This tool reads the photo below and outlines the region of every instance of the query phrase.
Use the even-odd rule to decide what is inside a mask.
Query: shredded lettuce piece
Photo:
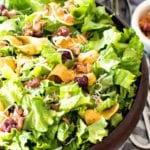
[[[56,115],[56,113],[55,112],[51,110],[47,110],[44,106],[43,100],[40,98],[35,98],[31,100],[31,97],[29,96],[25,96],[23,100],[24,101],[23,108],[28,110],[28,114],[25,119],[24,123],[24,127],[22,128],[27,129],[35,130],[41,132],[46,132],[48,130],[48,126],[53,124],[54,123],[54,119],[53,119]]]
[[[103,138],[104,137],[108,135],[108,130],[104,128],[108,127],[107,126],[107,123],[103,117],[101,117],[99,121],[89,126],[88,127],[89,136],[88,139],[91,143],[95,144],[97,142],[102,140]]]
[[[91,11],[89,12],[92,12],[88,14],[84,19],[84,24],[83,24],[81,29],[83,33],[84,32],[92,30],[104,30],[109,28],[113,25],[111,25],[112,23],[111,16],[106,12],[104,7],[100,6],[99,6],[95,8]]]
[[[72,125],[70,125],[66,123],[62,123],[64,122],[60,123],[59,127],[58,128],[57,136],[58,140],[62,141],[60,142],[65,142],[66,139],[71,135],[74,128],[74,125],[70,124]]]
[[[118,102],[116,101],[118,100],[114,100],[112,99],[108,98],[102,102],[97,106],[96,110],[101,111],[102,111],[111,107]]]
[[[14,104],[14,103],[18,103],[16,104],[19,105],[23,102],[21,101],[23,96],[22,85],[20,82],[21,81],[9,80],[5,80],[7,81],[3,81],[3,83],[1,84],[3,84],[0,89],[0,97],[2,102],[5,106],[6,107],[7,107]]]
[[[60,87],[60,99],[61,97],[60,102],[60,110],[62,110],[66,112],[71,111],[71,110],[83,105],[85,106],[86,105],[90,105],[91,103],[90,98],[89,96],[85,96],[82,91],[80,87],[79,87],[77,83],[73,83],[75,84],[70,84]]]
[[[114,128],[115,127],[122,121],[123,117],[121,113],[117,113],[112,116],[110,122],[111,120],[111,124]]]
[[[116,85],[119,85],[125,88],[126,88],[129,92],[131,88],[131,84],[135,81],[135,75],[130,72],[127,70],[121,69],[117,69],[115,72],[115,74],[114,81]]]

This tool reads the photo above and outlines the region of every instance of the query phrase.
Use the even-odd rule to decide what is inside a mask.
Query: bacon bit
[[[21,130],[23,126],[24,120],[24,113],[22,109],[16,108],[15,108],[13,113],[10,113],[10,119],[12,119],[16,124],[16,128],[19,130]]]
[[[40,21],[43,17],[43,15],[42,14],[38,14],[34,20],[33,23],[36,23]]]
[[[46,5],[45,4],[43,11],[44,9],[44,14],[47,15],[45,14],[49,15],[51,13],[50,8],[51,7],[49,7]]]
[[[101,99],[100,99],[96,99],[95,102],[97,105],[103,102],[102,101]]]
[[[33,79],[26,82],[25,81],[25,85],[27,85],[27,87],[36,88],[40,85],[41,79],[42,78],[35,78]]]
[[[63,19],[64,19],[65,22],[74,22],[74,19],[72,15],[68,14],[66,15],[65,15]]]
[[[70,32],[69,28],[68,28],[64,26],[63,26],[59,28],[58,29],[56,35],[61,36],[68,36]]]
[[[31,29],[32,27],[32,23],[29,23],[25,25],[26,26],[22,28],[25,30],[26,29]]]
[[[1,4],[0,5],[0,12],[1,12],[5,9],[6,9],[5,5]]]
[[[16,128],[19,130],[21,130],[23,126],[24,121],[24,117],[20,117],[18,120]]]
[[[90,64],[86,64],[79,62],[77,62],[75,66],[75,69],[77,73],[89,73],[91,70],[91,65]]]
[[[37,37],[42,37],[42,31],[39,30],[39,31],[34,32],[34,36]]]
[[[16,122],[15,124],[14,120],[10,119],[6,119],[3,124],[1,128],[1,131],[6,132],[10,132],[12,128],[16,128]]]
[[[16,10],[13,10],[9,11],[6,9],[5,8],[2,12],[2,16],[8,16],[6,17],[11,18],[15,16],[16,16],[17,13]]]
[[[38,22],[40,21],[37,21],[33,22],[33,28],[34,32],[36,32],[41,31],[42,27],[41,23]]]
[[[2,16],[7,16],[8,18],[8,10],[6,9],[5,8],[2,12]]]
[[[65,4],[64,7],[64,9],[70,10],[71,7],[75,7],[75,6],[71,1],[67,1],[63,4]]]
[[[4,41],[0,41],[0,46],[5,47],[3,46],[8,46],[8,43]]]
[[[28,30],[25,31],[24,35],[27,36],[32,36],[33,35],[33,31],[28,29]]]
[[[43,26],[44,28],[47,24],[47,22],[40,22],[41,18],[42,20],[43,15],[42,14],[38,14],[40,15],[36,15],[38,16],[34,19],[32,23],[27,24],[23,27],[24,35],[29,36],[41,37],[42,35]]]
[[[56,111],[60,110],[59,109],[59,104],[52,104],[51,103],[50,108]]]
[[[67,117],[63,117],[62,119],[65,123],[70,124],[69,119]]]
[[[8,119],[6,119],[0,128],[3,132],[10,132],[12,128],[17,128],[15,129],[21,130],[23,126],[24,120],[25,116],[24,118],[25,114],[24,116],[24,111],[23,110],[18,108],[19,107],[16,107],[13,112],[11,112]]]

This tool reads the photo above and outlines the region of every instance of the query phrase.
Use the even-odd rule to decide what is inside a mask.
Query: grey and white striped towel
[[[140,142],[143,145],[147,145],[150,141],[149,142],[149,137],[148,137],[145,125],[143,118],[143,116],[141,116],[141,118],[138,123],[136,127],[132,133],[131,135],[133,135],[135,137],[136,141]],[[121,147],[119,150],[140,150],[143,148],[139,148],[133,144],[130,140],[130,137]],[[149,90],[147,100],[147,102],[144,108],[147,113],[149,119],[150,121],[150,106],[148,104],[148,100],[150,104],[150,88]],[[149,127],[150,129],[150,124]]]

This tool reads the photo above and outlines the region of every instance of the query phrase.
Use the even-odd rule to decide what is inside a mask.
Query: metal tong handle
[[[111,7],[113,11],[115,14],[115,15],[119,16],[119,4],[118,0],[112,0],[110,1],[111,3]]]

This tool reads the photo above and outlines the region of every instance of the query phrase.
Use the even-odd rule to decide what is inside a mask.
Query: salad
[[[112,15],[108,14],[103,6],[97,6],[94,0],[54,0],[9,0],[5,1],[1,0],[0,9],[1,14],[0,17],[0,145],[3,149],[16,150],[44,150],[85,150],[89,149],[92,145],[102,141],[106,137],[117,127],[131,108],[136,94],[137,88],[136,81],[141,74],[140,70],[141,60],[143,56],[143,45],[132,29],[125,28],[121,31],[118,30],[112,19]]]

